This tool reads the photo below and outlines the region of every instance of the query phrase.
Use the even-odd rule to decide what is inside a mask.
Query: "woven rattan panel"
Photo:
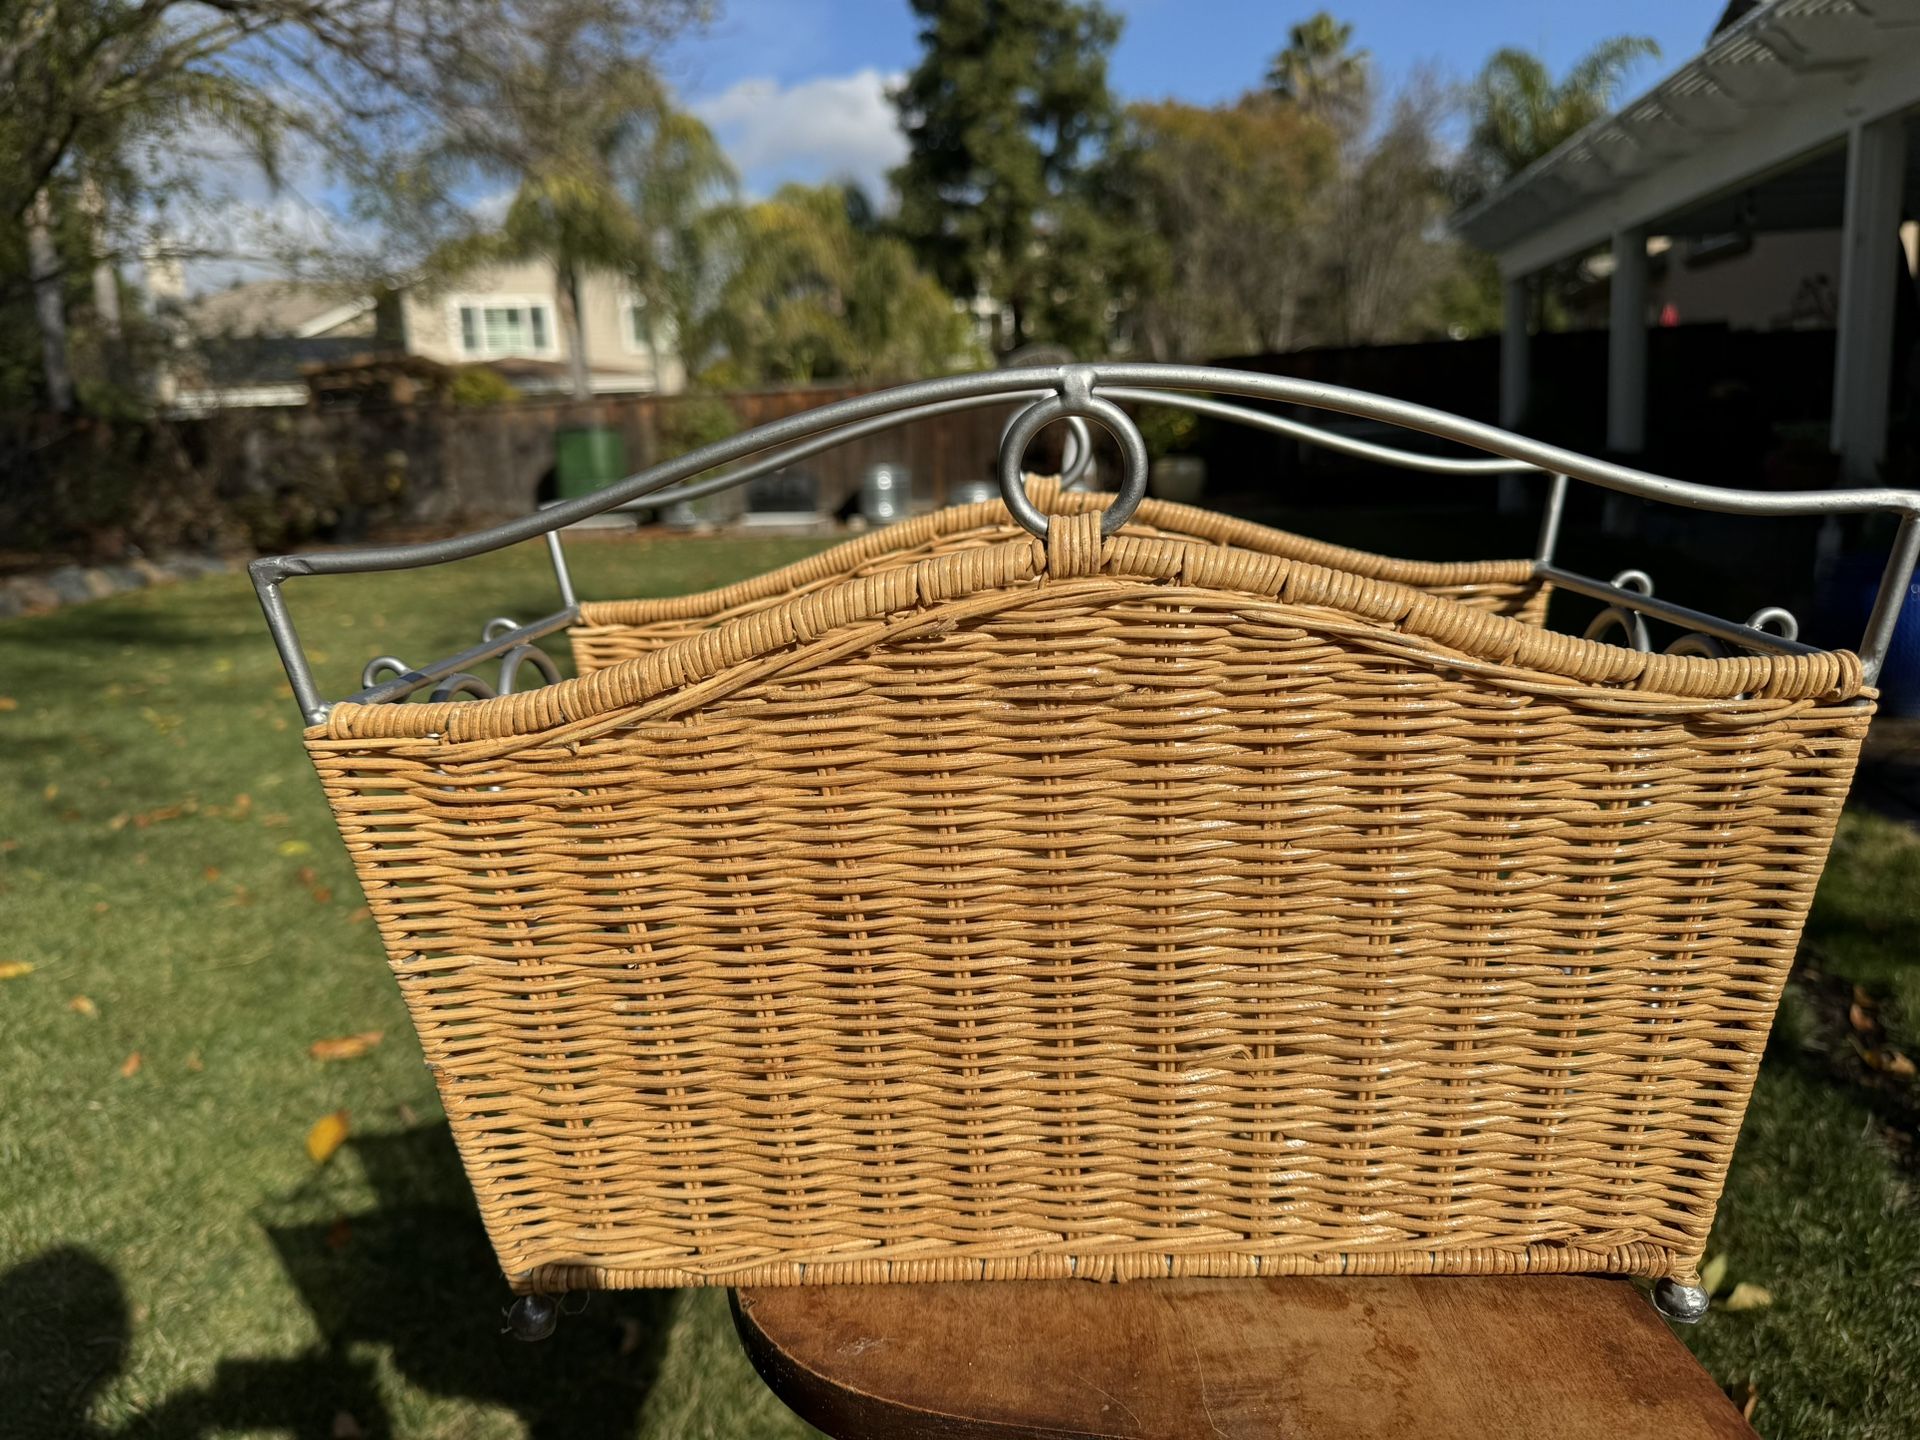
[[[522,1290],[667,1284],[1183,1274],[1613,1271],[1693,1277],[1781,986],[1871,712],[1851,655],[1711,661],[1620,652],[1307,565],[1154,539],[1095,541],[1092,515],[1053,534],[850,584],[582,680],[493,702],[339,708],[307,740],[378,921],[504,1270]]]
[[[869,534],[748,581],[701,594],[646,600],[588,603],[568,634],[577,672],[584,674],[629,660],[697,632],[844,581],[910,565],[935,555],[1002,544],[1025,535],[999,500],[943,509]],[[1146,499],[1127,525],[1128,535],[1195,540],[1295,559],[1409,586],[1535,624],[1544,623],[1550,588],[1534,578],[1532,562],[1522,559],[1463,562],[1407,561],[1331,544],[1191,506]],[[1078,515],[1104,508],[1111,496],[1060,489],[1057,479],[1028,478],[1029,496],[1044,513]]]

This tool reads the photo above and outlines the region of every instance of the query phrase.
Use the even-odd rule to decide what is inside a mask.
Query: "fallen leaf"
[[[94,914],[99,915],[109,913],[111,907],[109,903],[104,901],[100,901],[95,903],[92,908]]]
[[[88,1017],[93,1017],[97,1015],[97,1008],[94,1002],[83,993],[72,997],[68,1003],[68,1009],[77,1014]]]
[[[1728,1311],[1742,1311],[1769,1307],[1773,1302],[1773,1296],[1766,1288],[1751,1282],[1739,1282],[1723,1304]]]
[[[379,1043],[384,1036],[381,1030],[370,1030],[352,1035],[319,1040],[310,1045],[308,1055],[316,1061],[336,1061],[358,1058]]]
[[[59,787],[57,783],[48,783],[43,790],[43,799],[48,802],[53,801],[59,795]]]
[[[118,1074],[123,1079],[131,1078],[138,1073],[142,1066],[143,1061],[141,1052],[136,1050],[128,1055],[119,1067]]]
[[[290,839],[280,843],[278,850],[282,856],[291,857],[308,854],[312,847],[306,842],[295,839]]]
[[[190,1072],[198,1073],[204,1071],[206,1065],[197,1051],[189,1054],[184,1064],[186,1069]]]
[[[362,905],[353,910],[348,916],[348,922],[355,925],[367,922],[371,917],[371,912],[369,907]]]
[[[349,1118],[347,1110],[339,1110],[323,1117],[312,1126],[306,1137],[306,1151],[315,1165],[325,1164],[349,1136]]]
[[[1867,1010],[1873,1010],[1876,1006],[1876,1001],[1866,989],[1859,985],[1854,985],[1852,993],[1853,1004]]]
[[[1756,1411],[1759,1399],[1759,1391],[1756,1383],[1750,1379],[1745,1382],[1741,1407],[1743,1419],[1751,1422]]]
[[[310,896],[318,904],[329,904],[333,898],[331,890],[325,887],[315,887],[310,892]]]
[[[32,973],[35,967],[31,962],[19,961],[5,961],[0,963],[0,980],[20,978]]]
[[[1880,1067],[1884,1073],[1904,1078],[1914,1077],[1916,1073],[1916,1066],[1914,1061],[1902,1052],[1889,1049],[1880,1050]]]
[[[217,866],[208,865],[202,871],[203,879],[209,883],[219,881],[222,873]]]
[[[1849,1008],[1849,1020],[1854,1030],[1861,1033],[1872,1033],[1876,1027],[1876,1023],[1866,1008],[1856,1000]]]
[[[9,696],[0,696],[0,712],[9,712],[17,710],[19,702],[16,698]]]
[[[1728,1266],[1728,1258],[1724,1254],[1710,1258],[1702,1268],[1700,1282],[1703,1289],[1710,1295],[1718,1292],[1725,1278]]]

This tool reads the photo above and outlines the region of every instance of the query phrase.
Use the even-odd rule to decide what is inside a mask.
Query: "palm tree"
[[[690,354],[702,306],[718,283],[713,272],[735,228],[737,175],[716,138],[699,119],[678,110],[664,109],[642,118],[616,159],[616,175],[641,232],[642,243],[624,265],[630,286],[644,304],[650,344],[658,351],[666,330],[691,370],[696,357]]]
[[[639,136],[658,127],[671,108],[666,89],[648,59],[612,47],[583,17],[546,35],[531,36],[523,50],[503,58],[483,82],[489,113],[443,140],[431,159],[444,170],[513,181],[514,192],[497,233],[466,236],[440,249],[434,268],[452,274],[489,262],[543,259],[554,269],[557,322],[565,338],[573,399],[591,399],[592,389],[581,309],[581,284],[586,272],[644,269],[653,240],[622,191],[621,163]]]
[[[1370,52],[1350,50],[1354,27],[1322,11],[1290,27],[1288,44],[1272,61],[1265,81],[1271,93],[1331,127],[1342,138],[1352,138],[1364,127],[1371,101]]]
[[[1623,80],[1638,60],[1659,56],[1659,45],[1649,36],[1621,36],[1603,41],[1578,60],[1557,83],[1540,57],[1519,49],[1502,49],[1489,59],[1473,86],[1470,104],[1472,127],[1462,166],[1464,200],[1484,195],[1609,112]]]

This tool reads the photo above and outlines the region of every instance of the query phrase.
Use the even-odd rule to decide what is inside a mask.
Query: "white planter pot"
[[[1197,504],[1204,493],[1207,475],[1205,459],[1192,455],[1169,455],[1154,461],[1149,470],[1148,490],[1156,498],[1177,503]]]

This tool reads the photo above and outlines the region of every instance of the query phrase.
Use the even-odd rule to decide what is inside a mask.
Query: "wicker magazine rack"
[[[537,1330],[542,1296],[593,1287],[1179,1275],[1609,1272],[1655,1277],[1673,1314],[1705,1308],[1696,1273],[1765,1038],[1873,708],[1872,682],[1920,544],[1920,495],[1882,490],[1754,494],[1659,479],[1415,406],[1303,382],[1210,369],[1113,364],[962,376],[852,400],[745,435],[496,530],[431,545],[258,561],[253,575],[309,727],[305,738],[414,1019],[501,1266]],[[1006,508],[975,506],[900,526],[749,584],[682,601],[578,605],[556,536],[561,526],[645,495],[705,493],[888,424],[1018,400],[999,463]],[[1436,472],[1538,471],[1546,515],[1534,559],[1420,567],[1142,500],[1145,450],[1119,402],[1163,401],[1294,433],[1304,426],[1217,396],[1257,398],[1383,420],[1476,448],[1491,459],[1414,455],[1310,430],[1315,441]],[[1861,652],[1827,651],[1561,568],[1553,552],[1568,479],[1684,505],[1759,515],[1891,510],[1903,520]],[[377,660],[351,700],[322,699],[284,602],[292,577],[427,565],[543,536],[553,552],[563,605],[544,621],[496,621],[476,648],[425,668]],[[1020,475],[1032,435],[1060,417],[1086,417],[1114,435],[1126,465],[1119,496],[1084,497]],[[1548,584],[1605,599],[1629,646],[1555,633],[1540,625]],[[570,629],[581,674],[562,681],[536,642]],[[1689,631],[1668,653],[1650,649],[1647,621]],[[502,694],[531,664],[550,684]]]

